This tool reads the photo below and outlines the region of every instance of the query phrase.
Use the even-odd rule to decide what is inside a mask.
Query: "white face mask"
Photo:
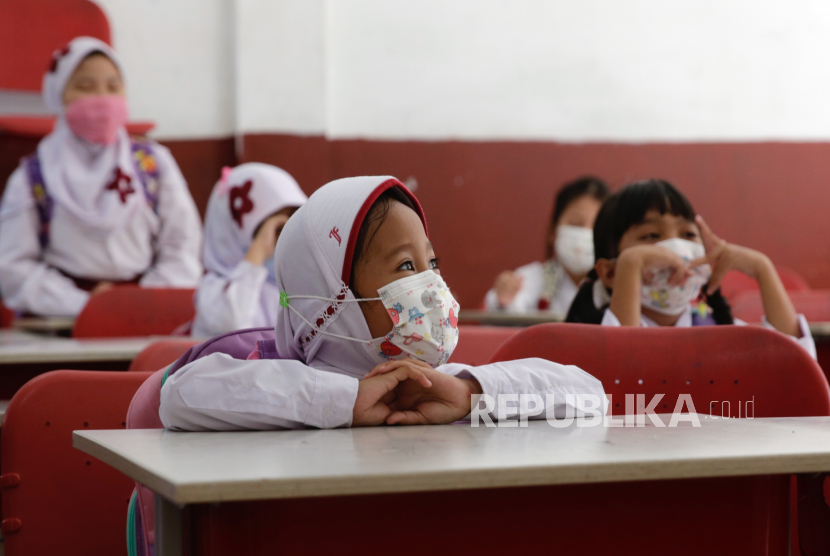
[[[701,289],[709,280],[712,268],[708,265],[701,265],[692,269],[692,274],[682,286],[669,285],[668,280],[671,275],[671,269],[661,269],[656,272],[650,284],[643,284],[641,294],[641,305],[660,313],[668,315],[678,315],[688,308],[690,303],[698,297]],[[704,256],[706,252],[702,244],[678,238],[661,241],[655,244],[666,248],[680,257],[687,263]]]
[[[593,268],[595,262],[594,258],[593,231],[588,228],[576,226],[562,225],[556,229],[555,251],[557,259],[573,274],[585,274]]]
[[[326,332],[318,329],[319,333],[338,338],[362,343],[372,358],[379,363],[389,360],[400,360],[410,357],[423,361],[433,367],[437,367],[447,362],[459,339],[458,322],[459,305],[440,276],[430,270],[395,281],[377,290],[380,297],[374,298],[338,300],[314,296],[290,296],[281,291],[280,304],[292,310],[310,326],[314,327],[300,312],[290,305],[289,299],[316,299],[343,302],[368,301],[382,301],[393,323],[393,329],[385,336],[367,341]]]

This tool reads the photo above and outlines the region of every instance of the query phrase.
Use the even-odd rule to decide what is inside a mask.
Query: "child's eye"
[[[699,237],[697,233],[693,231],[689,231],[684,234],[687,239],[695,239]]]
[[[440,267],[440,259],[436,257],[436,258],[431,259],[429,265],[430,269],[439,269]]]
[[[406,261],[400,265],[397,270],[403,270],[414,271],[414,267],[411,261]]]
[[[661,238],[659,234],[655,232],[645,234],[638,239],[642,241],[658,240]]]

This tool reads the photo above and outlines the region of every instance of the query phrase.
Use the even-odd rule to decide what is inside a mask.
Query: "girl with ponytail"
[[[654,179],[630,184],[605,200],[594,224],[595,265],[582,285],[568,313],[567,322],[600,324],[610,326],[689,326],[731,324],[747,324],[732,317],[730,308],[720,291],[720,284],[727,271],[738,270],[758,281],[765,309],[764,326],[791,336],[815,358],[815,345],[805,318],[796,313],[772,262],[763,253],[728,243],[716,236],[684,195],[667,181]]]

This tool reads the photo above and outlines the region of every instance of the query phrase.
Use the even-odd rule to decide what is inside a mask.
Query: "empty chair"
[[[161,288],[142,288],[135,286],[119,286],[105,291],[92,297],[79,315],[73,328],[73,337],[78,338],[128,337],[133,336],[170,335],[179,327],[194,317],[193,289]]]
[[[671,412],[680,394],[690,394],[697,413],[718,415],[728,407],[736,418],[739,404],[744,412],[748,401],[752,417],[765,417],[830,415],[830,389],[819,365],[792,340],[779,333],[758,327],[723,326],[676,328],[607,327],[575,324],[544,324],[528,328],[512,337],[494,355],[493,362],[529,357],[539,357],[560,363],[576,365],[600,379],[613,400],[612,413],[619,414],[625,411],[625,394],[645,394],[646,404],[655,394],[665,394],[654,412]]]
[[[739,295],[748,291],[759,291],[758,282],[743,273],[736,271],[730,271],[724,278],[721,284],[722,295],[730,302]],[[797,272],[785,267],[775,267],[785,288],[789,292],[801,292],[810,291],[810,285]]]
[[[459,325],[459,341],[449,361],[451,363],[461,363],[473,366],[478,366],[487,364],[498,348],[519,331],[519,328],[511,327],[479,326],[471,325]]]
[[[87,429],[121,429],[126,427],[126,413],[133,395],[150,374],[94,371],[53,371],[37,377],[26,384],[13,398],[4,418],[2,433],[2,475],[0,479],[4,517],[2,524],[6,554],[12,556],[122,554],[126,553],[125,522],[129,498],[135,483],[121,473],[72,447],[72,430]]]
[[[199,340],[185,339],[175,339],[173,340],[163,340],[154,342],[142,350],[131,363],[128,370],[132,372],[153,372],[166,367],[174,362],[186,352],[191,347],[199,343]]]
[[[830,290],[812,290],[803,292],[791,292],[789,295],[797,313],[803,314],[809,323],[830,321]],[[734,317],[750,323],[760,323],[764,315],[762,301],[758,291],[748,291],[738,295],[730,303]]]

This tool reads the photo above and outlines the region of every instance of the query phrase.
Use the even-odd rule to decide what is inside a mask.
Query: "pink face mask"
[[[67,106],[66,113],[67,122],[71,130],[77,135],[93,143],[108,145],[116,141],[118,130],[126,124],[128,117],[128,110],[125,97],[117,95],[89,95],[72,102]]]

